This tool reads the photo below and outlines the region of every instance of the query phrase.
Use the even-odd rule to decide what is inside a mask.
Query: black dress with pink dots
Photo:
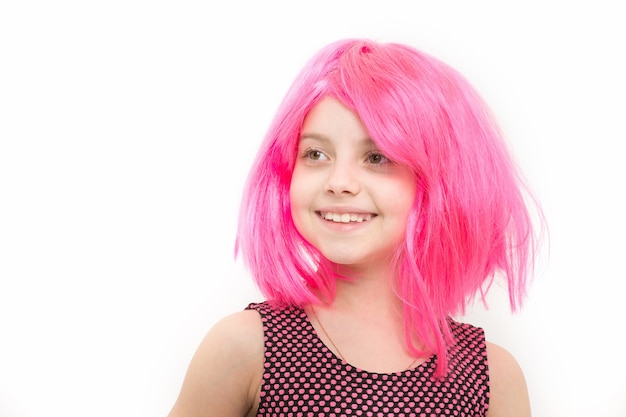
[[[303,309],[296,307],[278,308],[266,302],[250,304],[248,308],[259,312],[263,321],[265,352],[264,369],[257,417],[307,417],[382,416],[386,417],[485,416],[488,408],[489,384],[485,337],[482,329],[448,319],[449,324],[456,342],[448,348],[450,370],[446,377],[439,379],[433,378],[437,362],[436,354],[413,369],[389,374],[368,372],[354,367],[339,358],[321,341]]]

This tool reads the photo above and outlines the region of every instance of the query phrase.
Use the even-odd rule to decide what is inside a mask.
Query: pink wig
[[[495,276],[501,276],[507,283],[511,308],[515,311],[521,304],[534,258],[536,239],[525,198],[528,194],[488,108],[468,82],[456,71],[438,60],[405,45],[376,43],[366,40],[344,40],[326,46],[313,57],[298,76],[282,102],[263,142],[249,176],[242,203],[236,247],[263,294],[269,299],[282,304],[301,305],[319,301],[311,290],[316,289],[331,298],[334,294],[333,266],[297,232],[290,213],[289,189],[302,124],[309,110],[326,96],[334,97],[358,114],[373,139],[384,154],[396,162],[410,167],[415,174],[417,195],[406,228],[406,238],[394,257],[394,286],[404,306],[405,328],[409,349],[415,354],[438,353],[440,375],[446,368],[445,348],[452,338],[445,323],[446,317],[464,312],[467,304],[478,295],[483,298]]]

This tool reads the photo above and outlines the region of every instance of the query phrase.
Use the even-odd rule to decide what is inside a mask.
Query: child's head
[[[391,276],[395,275],[389,261],[405,239],[407,220],[412,211],[417,190],[415,175],[410,167],[396,163],[379,150],[358,115],[333,97],[326,97],[309,111],[302,126],[295,166],[291,177],[290,192],[291,217],[300,235],[319,252],[321,257],[337,265],[337,273],[347,278],[364,279]]]
[[[415,176],[415,197],[406,227],[405,239],[392,256],[395,274],[393,284],[404,303],[407,325],[419,329],[413,333],[433,347],[442,341],[436,328],[445,316],[463,311],[468,299],[484,290],[496,273],[504,274],[509,287],[511,305],[514,309],[524,296],[526,266],[532,262],[534,235],[524,198],[524,188],[490,112],[473,88],[458,72],[436,59],[405,45],[377,43],[365,40],[344,40],[326,46],[308,62],[287,93],[263,142],[251,171],[243,199],[238,235],[238,248],[262,292],[270,299],[289,304],[302,304],[316,300],[311,289],[333,296],[335,278],[332,265],[297,232],[290,213],[289,189],[303,122],[312,107],[326,97],[333,97],[358,115],[378,148],[390,159],[409,168]],[[417,313],[426,324],[418,324]]]

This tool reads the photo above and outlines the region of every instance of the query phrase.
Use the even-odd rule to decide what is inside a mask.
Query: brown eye
[[[321,152],[317,150],[311,150],[309,151],[308,152],[308,158],[312,160],[320,160],[323,156],[322,152]]]
[[[367,158],[368,163],[373,164],[383,164],[391,161],[387,158],[383,155],[379,153],[370,153]]]
[[[308,149],[304,151],[303,156],[306,159],[310,161],[324,161],[328,159],[325,153],[319,150],[315,149]]]

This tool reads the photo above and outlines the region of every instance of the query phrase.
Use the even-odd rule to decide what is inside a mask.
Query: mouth
[[[369,213],[340,213],[321,211],[316,212],[322,219],[336,223],[361,223],[369,221],[377,215]]]

